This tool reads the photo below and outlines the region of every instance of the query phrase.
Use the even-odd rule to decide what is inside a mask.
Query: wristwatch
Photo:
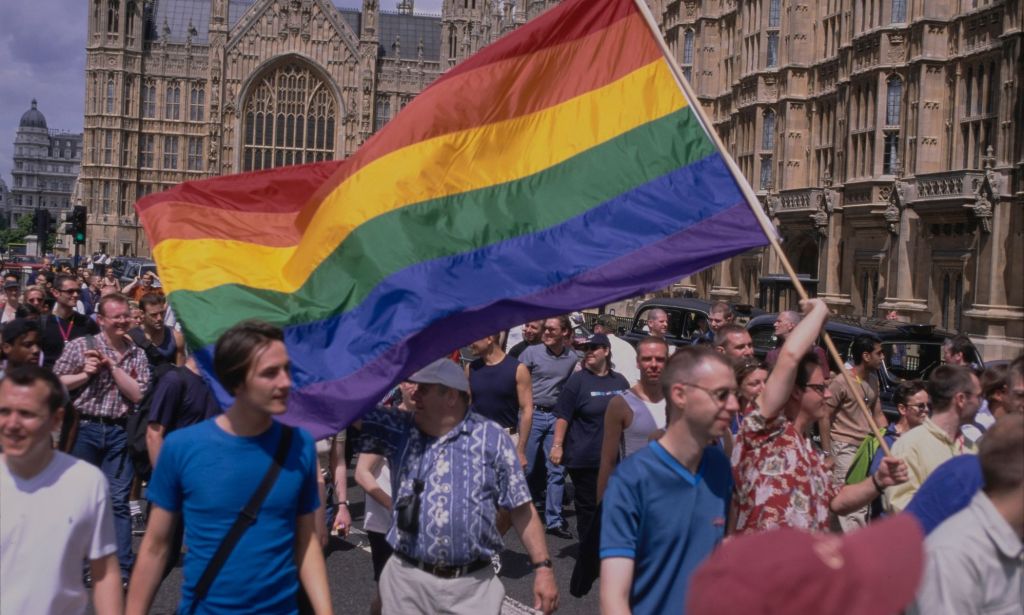
[[[542,561],[535,563],[531,563],[531,567],[534,571],[540,568],[552,568],[553,564],[550,559],[546,559]]]
[[[347,508],[351,507],[350,506],[350,502],[347,500],[338,502],[339,507],[340,506],[344,506]]]

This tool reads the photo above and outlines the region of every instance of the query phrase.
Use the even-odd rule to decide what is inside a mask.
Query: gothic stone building
[[[847,316],[877,316],[895,311],[900,319],[969,332],[989,360],[1016,354],[1024,341],[1024,215],[1024,103],[1022,99],[1022,0],[648,0],[672,50],[714,124],[783,236],[786,253],[813,291]],[[377,0],[364,0],[361,10],[338,8],[326,0],[90,0],[82,196],[90,211],[89,248],[115,254],[146,254],[149,250],[132,208],[136,198],[186,180],[349,155],[442,72],[558,0],[444,0],[441,17],[413,14],[412,0],[400,0],[396,12],[382,11]],[[794,300],[776,258],[764,250],[751,252],[682,282],[700,294],[780,309]]]
[[[787,257],[814,290],[840,313],[856,317],[882,317],[894,311],[902,321],[931,324],[968,333],[987,359],[1009,358],[1020,352],[1024,341],[1024,197],[1024,7],[1020,0],[662,0],[661,19],[668,43],[721,136],[782,235]],[[779,309],[793,303],[793,292],[780,280],[783,269],[771,253],[764,251],[742,256],[686,281],[698,293]]]
[[[546,0],[444,0],[441,17],[415,14],[412,0],[400,0],[396,12],[382,11],[377,0],[364,0],[361,10],[335,7],[329,0],[89,0],[86,76],[85,135],[81,196],[89,212],[88,250],[117,255],[143,255],[150,252],[132,207],[137,198],[187,180],[348,156],[442,72],[555,2]]]

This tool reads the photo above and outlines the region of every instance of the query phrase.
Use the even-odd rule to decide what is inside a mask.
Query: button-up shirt
[[[914,495],[931,473],[943,463],[958,455],[967,453],[976,454],[976,447],[959,436],[954,440],[941,428],[930,419],[926,419],[923,424],[908,431],[899,438],[891,449],[893,456],[902,459],[907,465],[909,477],[907,482],[886,488],[885,501],[887,509],[893,512],[901,512],[910,502]]]
[[[748,533],[787,527],[823,532],[828,530],[830,501],[839,493],[823,457],[786,417],[781,415],[768,422],[756,409],[743,419],[733,455],[736,479],[734,499],[736,506],[736,533]]]
[[[125,397],[117,386],[110,369],[100,369],[81,389],[74,402],[75,409],[85,418],[91,417],[120,418],[126,416],[134,409],[134,404]],[[107,343],[104,335],[91,336],[95,341],[95,348],[111,359],[113,364],[121,368],[137,382],[143,395],[149,386],[151,373],[148,361],[143,351],[132,343],[121,357]],[[67,343],[60,357],[54,366],[54,372],[57,376],[76,374],[84,371],[85,361],[85,353],[88,348],[88,337],[81,337]]]
[[[970,506],[948,519],[929,535],[926,541],[926,567],[914,606],[908,611],[912,615],[977,615],[1021,613],[1024,607],[1024,544],[1008,522],[1000,515],[984,492],[978,492],[972,500]]]
[[[392,492],[395,505],[387,538],[396,552],[431,565],[462,566],[481,560],[488,560],[504,547],[495,523],[498,508],[510,510],[529,502],[531,498],[512,440],[499,425],[467,410],[465,418],[449,432],[440,437],[428,436],[416,427],[413,414],[380,407],[363,418],[361,450],[387,456],[392,470]],[[417,533],[410,533],[397,529],[397,509],[405,498],[416,499],[414,487],[416,481],[422,481]]]

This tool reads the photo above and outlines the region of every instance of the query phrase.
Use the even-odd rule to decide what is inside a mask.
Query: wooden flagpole
[[[735,163],[702,107],[699,100],[682,74],[669,49],[645,0],[634,0],[635,4],[647,23],[652,34],[659,45],[678,86],[687,98],[691,109],[707,134],[722,154],[723,159],[742,192],[748,204],[761,226],[772,248],[778,257],[784,269],[802,300],[808,300],[809,296],[788,259],[780,246],[775,228],[760,206],[759,201],[745,177]],[[833,341],[826,331],[822,329],[822,338],[833,360],[837,365],[851,394],[864,414],[874,434],[878,434],[880,430],[862,396],[862,391],[858,391]],[[890,449],[881,436],[878,443],[886,455],[891,455]]]

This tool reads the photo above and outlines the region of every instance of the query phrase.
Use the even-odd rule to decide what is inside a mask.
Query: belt
[[[552,412],[555,406],[553,405],[534,405],[534,409],[541,412]]]
[[[127,417],[116,418],[106,417],[94,415],[81,415],[79,421],[85,423],[93,423],[123,427],[126,427]]]
[[[472,573],[491,565],[491,562],[487,560],[481,560],[462,566],[457,566],[435,565],[422,562],[397,551],[393,554],[403,561],[434,576],[447,579],[455,579]]]

